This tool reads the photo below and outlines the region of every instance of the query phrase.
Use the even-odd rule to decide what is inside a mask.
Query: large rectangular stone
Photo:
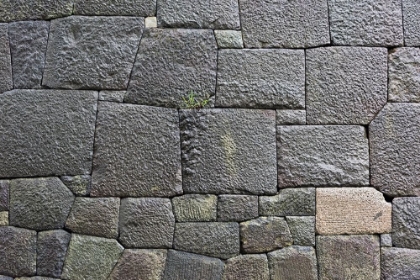
[[[13,89],[12,73],[11,56],[9,40],[8,33],[8,24],[0,24],[0,94],[9,90]]]
[[[0,3],[0,22],[21,21],[26,20],[49,19],[63,17],[71,15],[73,8],[73,0],[56,0],[52,1],[46,0],[2,0]]]
[[[420,279],[420,250],[415,250],[403,248],[381,248],[381,264],[382,280],[401,280]]]
[[[118,16],[140,16],[138,17],[154,16],[156,13],[156,0],[110,0],[106,1],[100,0],[74,0],[74,7],[73,14],[78,15],[83,15],[90,16],[95,15]]]
[[[415,249],[420,249],[420,215],[419,217],[420,209],[420,197],[405,197],[403,198],[395,198],[393,201],[393,207],[392,228],[393,226],[392,241],[394,246]]]
[[[404,35],[404,42],[406,46],[420,46],[420,2],[416,0],[402,0],[403,15]]]

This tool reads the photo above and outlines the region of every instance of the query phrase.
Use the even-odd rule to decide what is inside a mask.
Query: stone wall
[[[420,2],[416,0],[156,0],[1,0],[0,5],[0,180],[0,276],[1,280],[20,279],[223,280],[402,279],[411,280],[420,279],[420,53]]]

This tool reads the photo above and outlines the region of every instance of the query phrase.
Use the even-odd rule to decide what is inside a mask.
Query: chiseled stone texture
[[[318,188],[316,191],[316,227],[317,233],[325,235],[330,234],[363,234],[386,233],[390,232],[392,228],[391,217],[392,205],[386,202],[382,193],[373,188]]]
[[[280,217],[259,217],[259,218],[247,221],[240,224],[242,250],[246,253],[261,253],[270,251],[291,245],[292,245],[293,241],[289,228],[284,218]]]
[[[156,0],[111,0],[107,1],[99,0],[91,0],[87,1],[83,0],[74,0],[74,9],[73,14],[78,15],[83,15],[90,16],[95,15],[118,16],[137,16],[141,17],[148,16],[152,16],[156,14]]]
[[[123,198],[121,202],[119,221],[119,241],[127,248],[172,248],[173,236],[175,225],[175,218],[172,211],[172,206],[170,200],[166,198]]]
[[[156,106],[173,107],[182,107],[185,105],[182,98],[187,96],[192,91],[195,95],[195,99],[201,101],[215,94],[217,62],[217,47],[215,38],[212,30],[174,29],[153,29],[145,29],[140,45],[128,88],[127,94],[124,101],[131,103],[137,103]]]
[[[293,238],[293,245],[310,246],[315,246],[315,217],[311,216],[304,217],[300,216],[287,216],[286,220]]]
[[[370,280],[380,280],[380,248],[378,236],[364,235],[351,235],[349,236],[317,236],[317,249],[319,276],[319,280],[334,279],[347,279]]]
[[[1,211],[0,214],[0,226],[8,226],[9,224],[9,212],[7,211]]]
[[[387,59],[387,48],[349,47],[328,47],[312,49],[306,51],[306,60],[307,66],[306,70],[307,98],[307,120],[308,124],[368,124],[372,119],[387,102],[387,72],[388,70]]]
[[[169,250],[168,253],[163,280],[174,280],[189,279],[212,280],[221,280],[224,266],[223,262],[219,259],[183,252],[173,250]]]
[[[396,48],[389,53],[389,84],[388,97],[389,101],[398,102],[420,102],[420,79],[419,74],[420,70],[420,50],[417,48]],[[419,10],[420,12],[420,5]]]
[[[14,88],[28,89],[33,88],[40,88],[43,74],[44,66],[50,23],[46,21],[23,21],[21,22],[14,22],[9,24],[8,29],[10,44],[12,61],[13,77]]]
[[[364,126],[337,126],[278,126],[278,171],[279,187],[316,186],[365,186],[369,185],[369,156],[368,141]]]
[[[326,0],[300,0],[294,1],[280,0],[239,0],[243,35],[246,48],[271,48],[275,47],[284,48],[306,48],[329,44],[330,42],[328,16],[328,8]]]
[[[74,201],[74,197],[71,191],[57,178],[53,177],[48,178],[18,179],[10,181],[10,224],[14,226],[37,230],[46,230],[63,228],[67,217]]]
[[[180,110],[181,145],[183,166],[183,187],[185,193],[192,193],[241,194],[275,194],[277,190],[276,181],[276,174],[275,111],[267,110],[225,109],[204,109],[200,110]]]
[[[79,175],[75,176],[61,176],[60,179],[73,193],[74,195],[79,196],[86,196],[90,194],[91,179],[91,175]]]
[[[9,208],[9,195],[10,181],[6,180],[0,180],[0,211],[7,211]]]
[[[37,274],[44,276],[60,278],[62,271],[66,254],[70,240],[71,234],[63,230],[55,230],[51,231],[43,231],[38,233],[37,244]]]
[[[182,193],[180,153],[179,149],[180,141],[178,112],[174,109],[152,107],[127,104],[100,102],[95,137],[95,151],[93,165],[91,196],[173,196]]]
[[[277,110],[276,113],[277,114],[276,121],[277,125],[302,125],[306,124],[306,110]]]
[[[420,250],[415,250],[403,248],[382,248],[381,253],[381,264],[382,280],[403,280],[420,279]]]
[[[94,17],[73,16],[65,18],[57,19],[51,22],[43,81],[42,85],[52,88],[83,89],[126,89],[144,26],[144,19],[131,17]]]
[[[315,251],[313,247],[291,246],[268,253],[268,257],[271,279],[294,280],[294,279],[305,280],[318,280],[317,260]],[[333,278],[336,279],[343,279],[341,278]]]
[[[118,225],[119,213],[120,199],[112,197],[108,198],[93,198],[77,197],[75,200],[65,225],[66,229],[68,229],[72,232],[77,233],[108,238],[118,238]]]
[[[392,239],[393,245],[397,247],[402,247],[416,249],[420,249],[420,215],[419,217],[420,209],[420,198],[416,197],[406,197],[404,198],[395,198],[393,201],[393,211],[392,224],[393,228]]]
[[[380,238],[381,247],[392,247],[392,238],[391,234],[382,234],[381,233]]]
[[[389,0],[385,1],[379,0],[355,1],[338,0],[328,0],[329,7],[330,23],[330,27],[332,44],[337,45],[350,45],[373,46],[398,46],[403,44],[403,32],[401,0]]]
[[[183,196],[173,198],[172,201],[174,213],[177,222],[203,222],[216,221],[217,213],[217,196],[213,195],[188,194]]]
[[[214,30],[214,32],[216,39],[217,44],[219,48],[231,48],[238,49],[243,48],[243,44],[242,33],[241,31],[231,30]]]
[[[100,91],[99,94],[98,100],[103,101],[116,102],[121,103],[123,102],[126,91],[112,91],[107,90],[103,91]]]
[[[124,249],[116,240],[97,237],[72,234],[63,270],[62,277],[64,279],[83,279],[98,280],[107,279],[118,260]]]
[[[21,276],[31,276],[36,274],[36,239],[37,233],[35,231],[13,227],[4,226],[6,227],[0,227],[0,274],[16,277]]]
[[[224,271],[222,280],[236,280],[240,279],[253,280],[270,280],[267,256],[264,254],[250,254],[248,255],[241,255],[227,260]]]
[[[15,90],[0,95],[0,153],[2,157],[0,164],[0,177],[21,177],[90,174],[92,162],[92,151],[94,136],[96,113],[97,93],[92,91],[35,90]]]
[[[220,258],[225,259],[238,255],[240,252],[239,231],[239,227],[238,223],[206,222],[204,223],[177,223],[175,227],[174,245],[174,249]]]
[[[9,39],[7,29],[8,31],[8,24],[0,24],[0,94],[13,88],[12,72],[11,57]],[[0,12],[1,10],[1,3],[0,4]],[[1,18],[1,11],[0,13],[0,20]]]
[[[281,189],[277,195],[273,196],[259,196],[259,214],[265,216],[311,216],[315,215],[315,188],[289,188],[287,189]]]
[[[235,221],[239,222],[251,219],[258,217],[259,213],[258,206],[258,196],[242,195],[220,195],[217,205],[217,217],[218,221]]]
[[[222,107],[277,108],[300,109],[305,107],[305,54],[303,50],[288,50],[274,49],[252,50],[220,50],[218,57],[217,91],[216,98],[216,105]]]
[[[167,251],[159,249],[154,250],[141,249],[137,250],[125,249],[117,264],[110,275],[109,280],[122,280],[120,279],[128,280],[161,280],[162,278],[165,266],[167,254]]]
[[[371,180],[371,184],[383,193],[392,196],[420,196],[420,170],[419,172],[420,159],[418,151],[420,150],[420,104],[404,104],[389,103],[384,108],[369,125],[370,164]]]
[[[416,0],[402,0],[403,12],[404,37],[405,46],[420,46],[420,19],[419,15],[420,7],[420,2]]]
[[[71,15],[73,8],[73,0],[56,0],[52,1],[38,0],[2,0],[0,3],[0,22],[17,21],[27,20],[46,19],[50,19],[67,16]]]

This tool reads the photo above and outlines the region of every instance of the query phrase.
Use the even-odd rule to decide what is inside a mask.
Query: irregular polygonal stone
[[[338,45],[351,45],[374,46],[398,46],[403,44],[402,9],[401,4],[401,0],[391,0],[387,1],[377,0],[359,1],[333,0],[328,2],[329,8],[331,39],[333,44]]]
[[[419,214],[420,210],[420,198],[408,197],[404,198],[395,198],[393,201],[393,210],[392,225],[393,229],[392,240],[394,246],[398,247],[402,247],[416,249],[420,249],[420,218]]]
[[[22,22],[18,22],[10,23],[8,27],[12,60],[13,78],[14,88],[40,88],[43,74],[44,66],[50,23],[46,21],[24,21]]]
[[[278,110],[276,111],[277,115],[277,125],[293,125],[306,124],[306,111],[304,110]]]
[[[420,2],[413,0],[402,0],[403,15],[404,35],[404,42],[406,46],[420,46],[420,19],[419,15],[420,7]]]
[[[44,231],[38,233],[37,246],[37,274],[45,276],[60,278],[65,258],[70,240],[71,234],[63,230],[55,230],[53,231]]]
[[[306,62],[307,64],[306,72],[307,98],[307,120],[308,124],[368,124],[372,119],[387,102],[387,48],[379,48],[341,47],[328,47],[307,50]]]
[[[223,276],[223,280],[235,280],[239,279],[256,280],[270,280],[269,271],[267,257],[265,254],[252,254],[250,255],[241,255],[227,260],[224,271]]]
[[[72,191],[74,195],[79,196],[85,196],[89,195],[90,191],[91,181],[91,176],[89,175],[79,175],[77,176],[64,176],[60,177],[61,181]]]
[[[25,177],[59,175],[90,174],[92,162],[92,151],[94,136],[96,113],[97,93],[89,91],[33,90],[15,90],[0,95],[0,153],[2,157],[0,164],[0,177]]]
[[[156,11],[156,0],[109,0],[111,1],[91,0],[87,1],[83,0],[74,0],[74,9],[73,14],[80,15],[85,15],[89,16],[94,15],[121,16],[137,16],[142,17],[155,15]]]
[[[280,188],[302,186],[365,186],[369,185],[369,156],[368,141],[365,130],[363,126],[278,126],[278,176]]]
[[[382,234],[381,233],[380,238],[381,247],[392,247],[392,239],[391,234]]]
[[[14,277],[26,275],[27,276],[31,276],[36,274],[36,231],[6,226],[4,227],[0,227],[0,274]]]
[[[217,92],[216,99],[216,105],[222,107],[281,108],[305,108],[305,55],[303,50],[271,50],[220,50],[218,58]]]
[[[241,31],[231,30],[215,30],[214,33],[216,38],[217,44],[219,48],[243,48],[243,44],[242,33]]]
[[[51,21],[51,25],[46,58],[46,63],[42,85],[52,88],[83,89],[126,89],[144,26],[144,18],[124,17],[92,17],[73,16]]]
[[[370,280],[380,280],[380,249],[378,236],[360,235],[352,235],[350,236],[317,236],[317,250],[319,273],[320,280],[329,279],[347,279]]]
[[[306,217],[296,216],[287,216],[286,220],[293,238],[293,245],[310,246],[315,246],[315,217],[310,216]]]
[[[1,211],[0,214],[0,226],[8,226],[9,224],[9,212],[7,211]]]
[[[72,232],[108,238],[118,238],[118,224],[120,200],[119,198],[89,198],[77,197],[75,200],[72,208],[66,222],[66,228]]]
[[[293,241],[289,228],[284,218],[276,217],[259,217],[259,218],[247,221],[240,224],[242,250],[247,253],[261,253],[292,245]]]
[[[100,91],[98,100],[103,101],[116,102],[121,103],[123,102],[126,91]]]
[[[224,266],[223,262],[219,259],[183,252],[173,250],[169,250],[167,259],[166,264],[163,280],[197,279],[204,280],[221,280]]]
[[[72,235],[62,274],[62,279],[83,279],[98,280],[107,279],[113,268],[117,262],[124,249],[116,240],[75,234]]]
[[[238,255],[240,251],[239,236],[239,225],[235,223],[206,222],[208,223],[177,223],[175,227],[174,249],[225,259]]]
[[[110,275],[109,280],[122,280],[120,279],[129,280],[161,280],[162,278],[165,266],[167,254],[167,250],[146,250],[142,249],[138,250],[132,250],[128,249],[124,251],[117,264]]]
[[[67,217],[74,201],[74,197],[72,193],[58,178],[51,177],[49,178],[20,179],[10,180],[10,224],[14,226],[37,230],[46,230],[63,228]]]
[[[209,30],[174,29],[154,29],[146,29],[143,35],[136,60],[131,77],[125,102],[137,103],[156,106],[173,107],[182,107],[185,105],[183,100],[191,91],[194,95],[196,100],[200,102],[215,94],[217,62],[217,47],[213,31]]]
[[[172,206],[170,200],[165,198],[126,198],[121,200],[120,214],[119,219],[119,228],[120,232],[119,239],[122,244],[127,248],[171,248],[172,246],[173,236],[175,224],[175,219],[172,210]]]
[[[387,104],[384,108],[371,123],[369,126],[369,132],[371,184],[385,194],[392,196],[420,196],[420,172],[419,168],[420,163],[420,159],[418,151],[420,150],[420,104]]]
[[[271,48],[275,47],[286,48],[302,48],[313,47],[328,44],[330,43],[327,0],[321,0],[317,1],[307,0],[289,1],[283,0],[240,0],[241,21],[244,40],[246,48]]]
[[[236,221],[240,222],[258,217],[258,196],[238,195],[220,195],[217,206],[217,215],[218,221]]]
[[[265,110],[225,109],[205,109],[201,110],[180,110],[181,145],[183,166],[183,188],[186,193],[247,194],[276,194],[277,188],[275,179],[276,175],[275,111]]]
[[[8,33],[7,32],[8,28],[8,24],[0,24],[0,94],[13,88],[12,74],[11,57],[9,41]],[[0,11],[0,19],[2,18]],[[0,10],[1,12],[1,5]]]
[[[9,188],[10,184],[8,180],[0,180],[0,211],[7,211],[9,208]]]
[[[318,234],[363,234],[386,233],[392,230],[391,219],[392,205],[386,202],[383,196],[380,192],[373,188],[318,188],[316,191],[316,229]]]
[[[395,280],[397,279],[401,280],[420,279],[420,250],[416,250],[401,248],[381,248],[381,264],[382,280]]]
[[[240,25],[238,1],[229,1],[217,0],[213,1],[199,0],[180,0],[176,1],[168,0],[161,0],[157,2],[157,13],[158,25],[161,27],[172,27],[195,28],[222,29],[240,29]]]
[[[265,216],[311,216],[315,215],[315,188],[300,188],[294,189],[291,188],[287,189],[281,189],[278,195],[272,196],[259,196],[259,214]]]
[[[116,103],[100,102],[96,129],[95,144],[95,150],[93,166],[91,196],[173,196],[182,193],[181,178],[181,167],[179,145],[180,140],[178,123],[179,124],[178,112],[174,109],[160,108]]]
[[[315,251],[313,247],[291,246],[286,248],[279,250],[274,251],[267,254],[268,258],[270,271],[271,279],[278,279],[291,280],[295,279],[304,280],[318,280],[317,260]]]
[[[181,222],[216,221],[217,196],[213,195],[197,195],[193,194],[189,195],[188,194],[183,196],[173,198],[172,200],[175,217],[177,222]]]
[[[73,1],[65,0],[44,1],[42,0],[2,0],[0,3],[0,22],[19,21],[25,20],[46,19],[50,19],[67,16],[71,15],[73,8]]]

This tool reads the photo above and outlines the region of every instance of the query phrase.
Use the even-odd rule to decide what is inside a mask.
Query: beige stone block
[[[148,28],[157,28],[157,18],[155,17],[146,17],[145,20],[145,27]]]
[[[8,226],[9,224],[9,212],[7,211],[2,211],[4,212],[0,212],[0,226]]]

